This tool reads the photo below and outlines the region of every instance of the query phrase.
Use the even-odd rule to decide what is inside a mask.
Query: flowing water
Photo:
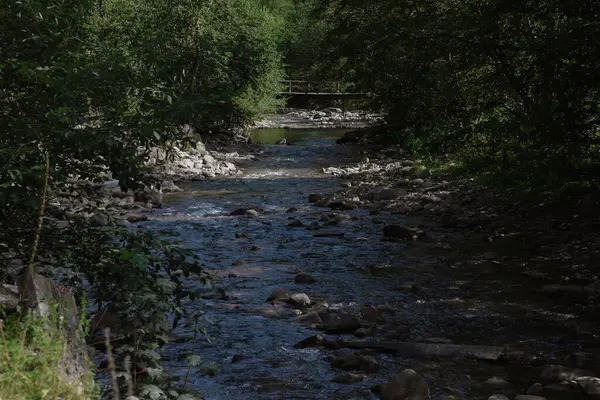
[[[185,305],[190,316],[202,312],[197,325],[206,332],[195,335],[195,319],[189,317],[177,328],[176,335],[190,339],[168,345],[165,350],[167,368],[183,380],[188,372],[186,358],[193,353],[201,356],[203,361],[220,367],[216,377],[192,367],[187,386],[202,392],[207,400],[296,399],[371,399],[371,386],[387,381],[398,370],[411,367],[423,374],[431,386],[433,399],[441,399],[450,394],[469,399],[479,383],[496,374],[512,375],[515,382],[526,380],[522,369],[507,372],[504,367],[475,361],[418,361],[392,354],[375,354],[381,364],[381,370],[368,376],[363,382],[347,385],[329,382],[336,374],[327,360],[327,351],[322,349],[294,349],[294,344],[318,332],[291,322],[292,314],[270,319],[262,315],[271,305],[264,301],[274,289],[282,287],[289,293],[306,293],[313,299],[324,301],[334,308],[384,304],[397,311],[392,320],[411,329],[411,340],[440,337],[480,344],[494,344],[505,340],[501,327],[488,327],[492,333],[498,330],[498,337],[464,334],[487,324],[485,317],[499,312],[482,301],[456,299],[466,281],[447,278],[438,270],[439,254],[412,244],[382,241],[382,224],[396,222],[418,226],[421,221],[407,221],[405,216],[382,213],[373,217],[367,210],[344,211],[350,218],[339,223],[323,222],[322,216],[332,212],[307,203],[309,193],[328,193],[338,189],[343,180],[324,175],[321,168],[360,160],[360,153],[357,148],[336,145],[334,140],[344,131],[299,131],[265,130],[254,134],[255,142],[272,143],[284,136],[296,145],[290,146],[265,145],[257,160],[243,163],[243,175],[188,184],[184,193],[167,196],[163,210],[156,211],[144,226],[161,232],[197,252],[205,264],[217,277],[216,286],[224,290],[228,297],[197,300]],[[312,229],[288,227],[291,219],[299,219],[307,226],[315,222],[325,231],[343,236],[315,237]],[[232,210],[255,205],[265,210],[261,217],[227,216]],[[304,270],[319,280],[314,285],[296,285],[294,279],[297,270]],[[191,280],[189,284],[207,293],[200,283]],[[422,293],[411,288],[433,287]],[[205,335],[215,338],[207,342]]]

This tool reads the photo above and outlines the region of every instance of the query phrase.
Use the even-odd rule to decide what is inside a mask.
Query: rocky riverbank
[[[335,346],[398,352],[424,358],[466,355],[484,360],[517,363],[539,371],[538,381],[516,385],[505,377],[490,377],[481,388],[495,400],[512,398],[522,400],[599,398],[600,394],[599,360],[600,331],[598,327],[600,284],[596,260],[600,254],[600,237],[597,207],[600,199],[596,192],[565,199],[554,199],[497,191],[466,178],[432,171],[398,147],[366,152],[362,161],[356,164],[324,168],[322,173],[343,178],[342,188],[334,192],[310,195],[308,200],[318,206],[340,211],[368,209],[374,220],[379,218],[384,239],[403,243],[441,256],[441,268],[455,276],[458,303],[504,301],[508,319],[517,307],[527,316],[518,327],[507,321],[499,327],[477,326],[478,333],[496,347],[471,348],[464,345],[448,345],[454,341],[445,337],[425,340],[420,343],[437,343],[433,346],[405,342],[410,335],[404,326],[391,338],[389,328],[378,328],[386,319],[385,308],[364,308],[374,319],[367,324],[362,315],[347,317],[348,329],[329,329],[330,317],[310,314],[298,317],[299,321],[311,323],[318,329],[348,333],[370,340],[331,345],[332,338],[312,337],[305,342],[328,348]],[[399,397],[389,396],[390,389],[383,388],[382,399],[408,398],[427,399],[423,385],[406,381],[394,390]],[[333,365],[364,372],[361,353],[354,353],[350,368],[343,367],[345,361],[331,360]],[[385,224],[385,215],[405,215],[406,221],[416,221],[413,225]],[[533,331],[535,323],[547,324],[546,332]],[[345,375],[339,380],[352,381],[363,379],[356,375]],[[408,284],[406,291],[421,292],[424,288]],[[462,333],[455,331],[451,336],[460,337]],[[463,398],[450,395],[447,399]]]
[[[67,224],[70,219],[86,220],[93,226],[119,225],[124,226],[147,219],[146,212],[162,206],[164,194],[183,191],[177,184],[181,182],[203,180],[226,176],[241,174],[235,163],[241,160],[250,160],[254,158],[252,154],[242,155],[236,152],[223,152],[207,150],[203,143],[198,143],[196,147],[184,149],[175,146],[169,150],[155,149],[146,163],[150,171],[150,180],[156,184],[137,190],[122,191],[118,182],[107,177],[100,183],[88,181],[74,181],[70,192],[52,193],[48,205],[49,214],[55,218],[59,225]]]
[[[278,112],[254,123],[250,128],[254,129],[267,128],[311,129],[326,129],[330,128],[343,129],[354,129],[368,126],[381,120],[379,116],[375,114],[360,110],[346,111],[339,108],[334,108],[330,107],[320,110],[283,109]]]

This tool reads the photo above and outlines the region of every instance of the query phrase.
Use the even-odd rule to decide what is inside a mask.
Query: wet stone
[[[361,338],[367,337],[371,335],[371,330],[367,328],[360,328],[356,330],[354,334],[356,337]]]
[[[311,284],[317,282],[315,278],[310,275],[306,273],[299,273],[295,278],[295,283],[300,284]]]
[[[290,296],[290,301],[295,304],[302,307],[309,307],[312,303],[311,298],[310,300],[309,296],[304,293],[298,293]]]
[[[315,325],[323,323],[318,313],[314,312],[304,314],[300,315],[293,320],[294,323],[305,325]]]
[[[310,194],[308,198],[308,202],[311,203],[315,203],[320,201],[323,200],[324,196],[320,194]]]
[[[345,370],[358,371],[358,370],[369,373],[373,373],[379,369],[379,363],[374,357],[366,355],[362,355],[355,353],[338,356],[334,356],[331,360],[331,365],[333,368],[337,368]]]
[[[259,217],[260,215],[260,214],[257,210],[253,209],[248,209],[247,211],[246,209],[245,215],[249,216],[250,217]]]
[[[512,389],[513,385],[509,382],[502,378],[498,377],[492,377],[485,381],[484,386],[486,389],[494,392],[498,392],[498,391],[502,392],[509,391]]]
[[[327,321],[326,320],[321,328],[326,331],[332,333],[352,333],[361,327],[360,321],[354,316],[345,314],[343,315],[333,317]]]
[[[515,400],[548,400],[546,399],[548,398],[539,396],[531,395],[517,395],[515,398]]]
[[[324,338],[320,335],[314,335],[316,336],[311,336],[297,343],[294,347],[300,349],[318,347],[322,346],[324,342]]]
[[[503,395],[499,394],[494,394],[487,399],[490,400],[509,400],[509,398]]]
[[[527,389],[527,394],[532,395],[540,395],[543,391],[543,385],[540,383],[536,383],[529,387],[528,391]]]
[[[369,307],[364,307],[360,310],[362,318],[367,321],[370,322],[377,323],[382,321],[382,318],[380,313],[378,309],[373,306],[367,306]]]
[[[267,299],[266,301],[282,300],[285,301],[289,300],[289,297],[285,289],[281,288],[277,288],[279,289],[275,289]]]
[[[350,372],[345,372],[335,376],[331,381],[333,382],[345,384],[349,384],[363,381],[365,377],[364,375],[357,374]]]
[[[417,228],[407,228],[400,225],[388,225],[383,228],[384,237],[389,238],[406,239],[404,240],[418,238],[424,236],[424,232]]]
[[[391,382],[390,382],[382,388],[380,399],[383,400],[429,400],[429,388],[423,377],[411,369],[406,369],[395,376]]]
[[[326,349],[331,350],[338,350],[342,347],[341,346],[337,339],[328,337],[323,338],[323,345]]]

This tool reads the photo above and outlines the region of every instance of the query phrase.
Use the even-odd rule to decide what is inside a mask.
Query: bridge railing
[[[350,93],[342,82],[338,81],[323,81],[319,82],[300,80],[282,80],[282,94],[348,94]]]

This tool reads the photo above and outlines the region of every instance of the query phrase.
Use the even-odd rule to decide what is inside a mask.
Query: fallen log
[[[350,340],[348,341],[339,341],[342,347],[357,349],[370,349],[388,351],[402,353],[408,356],[419,357],[459,357],[474,358],[479,360],[494,361],[498,360],[504,353],[506,347],[495,346],[473,345],[446,344],[407,342],[371,341]]]

